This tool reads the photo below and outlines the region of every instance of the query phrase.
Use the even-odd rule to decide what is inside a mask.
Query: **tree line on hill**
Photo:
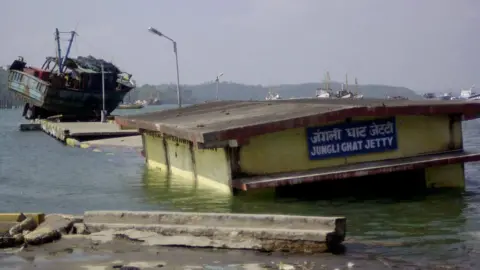
[[[221,82],[219,85],[219,99],[224,100],[264,100],[269,91],[279,94],[282,98],[301,97],[314,97],[316,90],[324,85],[320,83],[286,84],[273,86],[249,85],[231,82]],[[167,84],[155,85],[145,84],[133,90],[127,98],[131,101],[138,100],[147,100],[155,98],[159,99],[164,103],[176,103],[177,98],[176,93],[176,85],[172,84]],[[361,93],[367,98],[385,98],[388,96],[402,96],[411,99],[420,99],[421,97],[412,90],[404,87],[368,84],[368,85],[349,86],[349,91]],[[215,82],[193,85],[181,85],[184,103],[193,103],[202,102],[215,99],[216,95],[216,86]],[[335,82],[330,82],[330,88],[334,91],[341,89],[341,83]]]
[[[230,82],[220,82],[219,87],[219,99],[224,100],[264,100],[269,91],[277,93],[284,98],[299,97],[314,97],[316,89],[324,85],[319,83],[285,84],[270,87],[259,85],[252,85]],[[126,97],[126,101],[159,99],[164,104],[173,104],[177,102],[176,84],[162,84],[158,85],[144,84],[131,91]],[[421,97],[410,89],[403,87],[369,84],[367,85],[349,86],[350,91],[361,93],[364,97],[375,98],[385,98],[388,96],[402,96],[411,99],[418,99]],[[216,99],[216,86],[215,82],[207,82],[207,83],[192,85],[182,85],[183,102],[187,104],[192,104]],[[17,107],[23,103],[15,99],[13,94],[8,91],[7,86],[7,78],[8,72],[0,67],[0,104],[9,104]],[[329,87],[334,90],[341,90],[341,83],[335,82],[331,82]]]

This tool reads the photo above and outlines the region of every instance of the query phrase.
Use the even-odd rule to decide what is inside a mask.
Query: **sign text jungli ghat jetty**
[[[317,127],[307,128],[307,135],[309,139],[308,143],[309,147],[310,159],[318,159],[369,153],[378,152],[383,152],[398,149],[396,133],[395,118],[392,118],[366,121],[360,121],[353,123],[346,123],[316,128]]]

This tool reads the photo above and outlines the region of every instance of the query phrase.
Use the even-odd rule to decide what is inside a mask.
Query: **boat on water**
[[[145,107],[145,104],[138,100],[136,102],[132,103],[131,101],[131,97],[130,93],[128,93],[127,98],[127,102],[123,102],[120,104],[119,104],[117,109],[140,109]]]
[[[265,100],[280,100],[283,98],[277,93],[275,93],[270,90],[272,89],[270,89],[266,97],[265,96]]]
[[[135,88],[135,84],[131,79],[132,75],[121,71],[118,67],[110,63],[92,56],[84,57],[70,58],[69,54],[76,32],[70,31],[71,37],[65,55],[62,56],[60,41],[60,33],[57,28],[55,32],[57,57],[47,57],[41,68],[31,66],[27,66],[27,62],[21,57],[13,61],[8,70],[8,87],[17,97],[25,102],[23,116],[27,119],[41,119],[56,115],[68,116],[77,120],[97,120],[101,118],[103,107],[103,101],[105,104],[105,114],[108,115],[119,106],[128,92]]]
[[[441,100],[452,100],[456,99],[451,92],[447,92],[449,93],[444,93],[443,95],[438,98]]]
[[[149,106],[153,106],[162,105],[163,103],[160,99],[156,98],[152,99],[151,98],[148,102],[148,104]]]
[[[423,98],[426,99],[437,99],[437,95],[435,93],[429,92],[424,94],[423,93]]]
[[[118,109],[140,109],[144,108],[144,105],[143,104],[135,103],[122,103],[124,104],[119,104]]]
[[[450,92],[445,93],[438,95],[434,93],[431,92],[423,94],[423,98],[425,99],[434,100],[448,100],[465,99],[461,97],[456,97]]]
[[[472,90],[475,88],[475,85],[473,85],[468,89],[463,89],[463,87],[460,91],[459,99],[478,99],[478,94]]]
[[[385,99],[390,100],[410,100],[406,97],[402,96],[387,96],[387,98]]]
[[[330,76],[328,71],[325,76],[324,85],[323,87],[317,89],[316,92],[315,97],[318,98],[326,98],[345,99],[349,98],[350,99],[362,99],[363,95],[358,93],[358,81],[356,77],[355,79],[355,93],[348,90],[348,76],[346,73],[345,81],[346,82],[341,84],[341,89],[337,91],[334,93],[330,87]]]

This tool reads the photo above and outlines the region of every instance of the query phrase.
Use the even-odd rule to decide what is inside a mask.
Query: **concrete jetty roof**
[[[219,142],[234,140],[239,144],[246,142],[250,137],[293,128],[321,125],[353,117],[384,117],[400,115],[429,115],[452,114],[463,115],[465,120],[477,118],[480,113],[480,102],[476,101],[460,100],[445,101],[441,100],[392,100],[370,99],[293,99],[289,100],[259,101],[218,101],[194,105],[178,109],[173,109],[131,116],[116,116],[115,121],[122,126],[158,132],[176,137],[209,147]]]

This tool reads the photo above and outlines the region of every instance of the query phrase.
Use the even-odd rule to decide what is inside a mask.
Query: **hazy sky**
[[[175,63],[171,42],[151,34],[146,29],[152,25],[178,42],[181,83],[200,83],[213,80],[218,72],[225,72],[224,80],[253,84],[272,84],[322,81],[324,72],[329,71],[333,80],[343,80],[346,72],[352,79],[356,76],[361,84],[375,83],[405,86],[418,91],[466,88],[475,83],[480,87],[480,0],[470,0],[270,0],[83,0],[79,1],[57,0],[2,0],[0,8],[0,40],[0,65],[8,64],[20,54],[32,65],[41,65],[46,55],[54,55],[53,32],[56,26],[62,31],[78,30],[79,36],[71,51],[75,55],[92,55],[113,61],[122,69],[133,74],[138,83],[160,84],[175,81]]]

